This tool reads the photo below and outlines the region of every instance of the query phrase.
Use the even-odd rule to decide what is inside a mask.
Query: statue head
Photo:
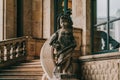
[[[68,27],[70,24],[69,16],[65,15],[64,15],[60,17],[60,26],[63,27]]]
[[[64,14],[60,14],[58,17],[57,22],[58,26],[57,24],[58,29],[62,27],[66,27],[64,26],[68,27],[72,27],[73,23],[71,17],[70,18],[71,12],[70,11],[66,11],[66,13]]]

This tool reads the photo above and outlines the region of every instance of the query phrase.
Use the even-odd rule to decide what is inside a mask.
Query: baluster
[[[10,44],[6,44],[5,47],[6,45],[6,54],[7,60],[10,60],[10,48],[11,50]]]
[[[19,55],[22,56],[23,54],[22,55],[23,51],[23,49],[22,40],[19,45]]]
[[[17,47],[15,42],[14,41],[12,48],[13,46],[13,59],[16,58],[17,53],[16,50]]]
[[[25,41],[22,41],[21,44],[21,55],[23,55],[24,57],[25,53],[25,49],[26,45],[25,47]]]
[[[7,49],[5,45],[4,46],[4,61],[8,60],[7,59]]]
[[[0,50],[0,63],[2,62],[2,58],[1,60],[2,56],[1,49]]]
[[[21,56],[21,42],[18,42],[18,56]]]
[[[23,47],[23,55],[26,55],[26,41],[23,41],[23,45],[22,43]]]
[[[14,52],[13,51],[13,43],[11,43],[10,46],[10,59],[13,59]]]
[[[2,61],[2,54],[0,49],[0,64]]]
[[[0,47],[0,62],[3,62],[4,60],[4,49],[2,45]]]
[[[17,58],[20,54],[19,55],[19,50],[20,46],[18,41],[16,44],[16,56]]]
[[[20,53],[23,57],[23,41],[21,43],[20,50],[21,52]]]

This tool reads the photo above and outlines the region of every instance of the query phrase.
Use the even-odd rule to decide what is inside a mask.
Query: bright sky
[[[97,0],[98,2],[97,3],[97,7],[98,17],[104,17],[102,16],[106,17],[107,9],[107,5],[106,7],[107,1],[108,0]],[[116,16],[117,11],[120,10],[120,0],[110,0],[110,16]],[[119,12],[119,14],[120,14],[120,13]]]

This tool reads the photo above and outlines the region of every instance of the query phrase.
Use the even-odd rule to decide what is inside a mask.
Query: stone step
[[[25,71],[30,71],[28,72],[34,71],[38,71],[39,72],[44,71],[40,68],[30,68],[26,69],[22,68],[17,68],[15,69],[4,69],[0,70],[0,72],[9,71],[13,72],[18,71],[20,72]]]
[[[15,79],[22,80],[33,80],[31,79],[36,80],[42,80],[41,77],[42,76],[13,76],[9,75],[11,76],[0,76],[0,80],[2,79],[7,80],[11,79],[12,80],[17,80]]]
[[[12,66],[4,69],[0,69],[0,80],[43,80],[41,79],[42,77],[42,76],[44,73],[42,69],[42,66],[40,64],[40,60],[38,59],[39,60],[34,60],[27,62],[22,63],[18,65]]]
[[[36,79],[36,78],[0,78],[0,80],[39,80],[39,79]],[[41,80],[41,79],[40,80]]]
[[[0,76],[10,76],[8,75],[15,76],[19,76],[17,75],[23,76],[21,75],[26,76],[43,76],[41,75],[45,73],[43,72],[11,72],[13,73],[9,72],[2,72],[4,73],[0,73]]]
[[[40,65],[40,62],[29,62],[27,63],[22,63],[19,65]]]
[[[26,69],[30,69],[28,68],[34,69],[32,68],[37,68],[41,69],[43,67],[40,65],[28,65],[24,66],[12,66],[8,69],[17,69],[15,68],[24,69],[22,68]]]
[[[36,60],[32,60],[29,62],[40,62],[40,59],[34,59]]]

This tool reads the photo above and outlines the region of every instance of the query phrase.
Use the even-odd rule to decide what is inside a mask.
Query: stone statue
[[[72,61],[71,63],[72,59],[72,53],[74,52],[72,52],[76,46],[76,42],[73,35],[73,23],[72,21],[69,13],[65,13],[67,14],[64,14],[60,16],[59,16],[58,20],[58,24],[59,26],[57,27],[61,28],[57,30],[54,34],[49,44],[53,47],[53,57],[55,62],[55,66],[56,66],[53,72],[54,72],[54,75],[57,76],[57,74],[72,74],[72,70],[71,65]]]

